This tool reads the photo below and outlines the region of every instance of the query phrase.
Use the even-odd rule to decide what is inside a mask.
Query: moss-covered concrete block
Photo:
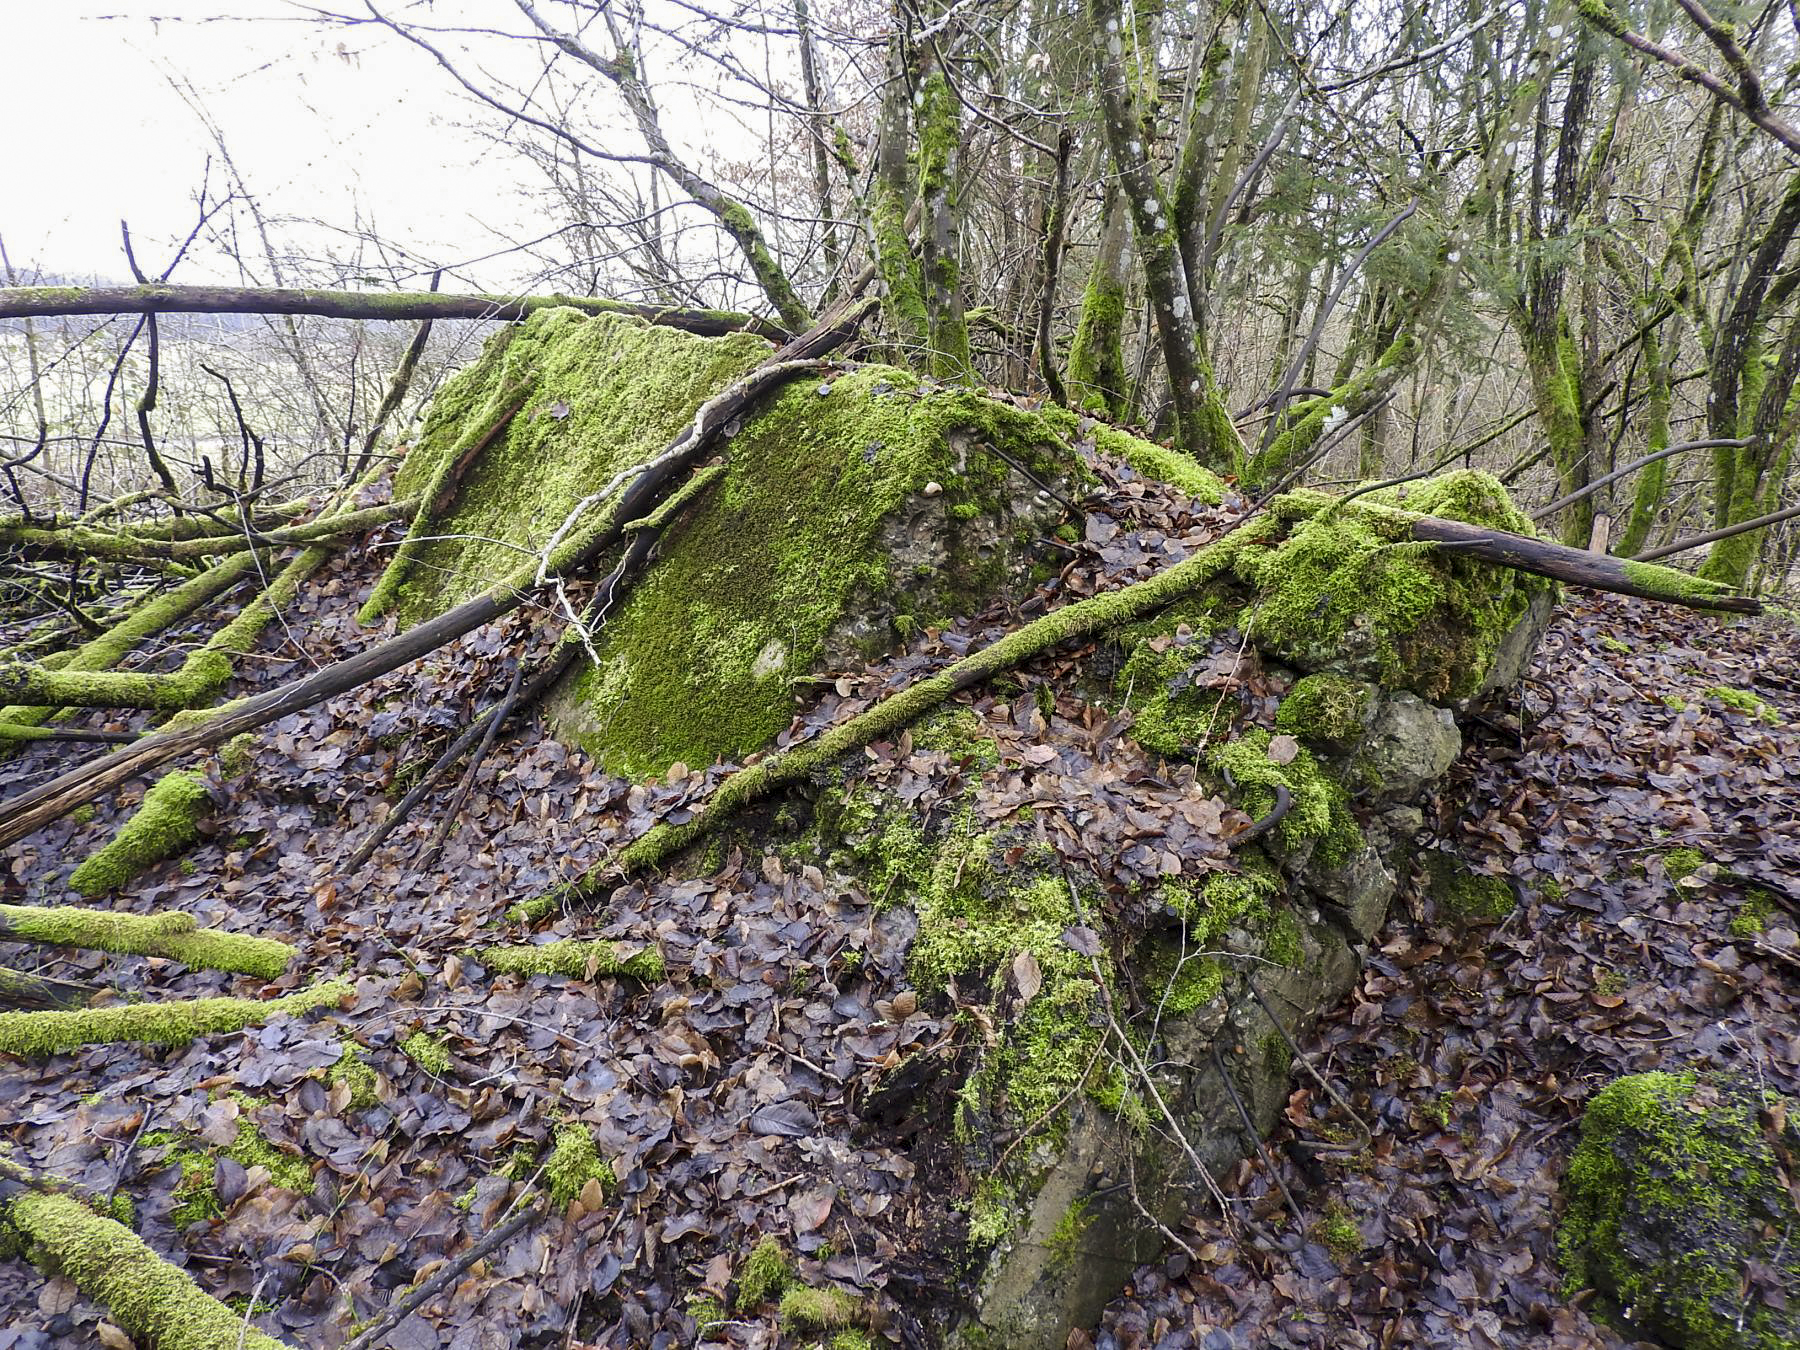
[[[1087,475],[1074,443],[1102,432],[1063,410],[1031,411],[883,366],[796,378],[768,397],[723,440],[725,471],[667,531],[658,561],[615,609],[596,639],[597,667],[588,664],[549,702],[560,728],[615,770],[636,776],[747,754],[787,727],[805,679],[891,649],[923,626],[977,609],[1002,590],[1029,587],[1038,544],[1067,513],[1059,499]],[[518,406],[507,427],[473,458],[450,507],[424,530],[438,540],[420,544],[377,588],[405,622],[416,622],[480,591],[544,545],[578,501],[617,474],[659,453],[701,406],[768,354],[766,343],[743,335],[709,340],[616,318],[544,310],[495,340],[481,359],[446,385],[399,477],[397,491],[436,495],[468,449],[467,436]],[[1153,473],[1168,453],[1107,428],[1108,448]],[[1218,481],[1188,465],[1182,490],[1217,498]]]
[[[1565,1177],[1566,1209],[1558,1239],[1569,1290],[1598,1289],[1606,1310],[1634,1332],[1688,1350],[1786,1350],[1800,1344],[1800,1256],[1793,1241],[1796,1210],[1785,1179],[1793,1157],[1800,1156],[1800,1131],[1793,1105],[1739,1077],[1709,1078],[1689,1071],[1644,1073],[1620,1078],[1594,1095],[1583,1116],[1580,1141]]]

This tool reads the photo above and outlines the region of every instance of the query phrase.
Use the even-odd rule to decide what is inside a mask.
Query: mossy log
[[[273,289],[188,286],[156,284],[121,288],[47,287],[0,288],[0,318],[137,313],[217,313],[315,315],[324,317],[385,320],[454,319],[511,322],[539,309],[567,307],[590,313],[624,314],[649,322],[711,337],[746,330],[778,341],[789,336],[781,327],[757,317],[727,311],[690,309],[633,303],[598,297],[555,294],[538,296],[468,295],[408,292],[346,292],[304,288]]]
[[[41,665],[66,675],[108,671],[137,645],[189,617],[206,604],[255,574],[263,559],[258,554],[246,552],[227,559],[172,590],[145,601],[104,634],[89,641],[52,665],[48,659]],[[0,721],[17,728],[40,723],[65,704],[0,707]]]
[[[171,959],[192,967],[256,975],[274,980],[288,968],[297,952],[292,946],[272,939],[200,928],[192,915],[178,912],[138,915],[66,906],[40,907],[0,904],[0,937],[46,944]]]
[[[145,868],[180,851],[199,837],[198,822],[211,806],[211,794],[205,782],[193,773],[178,770],[164,776],[147,792],[137,811],[122,825],[113,839],[78,866],[70,876],[69,886],[83,895],[95,895],[119,888]]]
[[[224,1034],[262,1023],[279,1014],[296,1015],[340,1003],[354,996],[354,987],[346,980],[332,980],[268,1001],[225,997],[162,1001],[74,1011],[0,1012],[0,1053],[23,1058],[41,1058],[90,1044],[130,1042],[172,1045],[185,1044],[202,1035]]]
[[[71,1279],[85,1295],[106,1306],[114,1323],[148,1350],[284,1350],[284,1344],[248,1325],[247,1320],[201,1290],[186,1273],[161,1258],[126,1226],[102,1216],[71,1194],[23,1188],[0,1205],[0,1248],[10,1242],[44,1270]]]
[[[662,453],[639,467],[585,524],[567,531],[541,561],[535,559],[466,602],[413,629],[304,678],[224,708],[200,723],[151,736],[104,758],[85,764],[0,804],[0,846],[12,843],[105,791],[179,756],[216,745],[378,678],[517,608],[555,579],[585,570],[621,539],[624,524],[644,518],[681,482],[723,429],[731,425],[771,389],[849,340],[867,312],[867,305],[859,300],[845,303],[808,332],[774,352],[764,364],[707,404]]]

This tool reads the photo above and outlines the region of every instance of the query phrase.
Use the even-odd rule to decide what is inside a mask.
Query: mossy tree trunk
[[[1123,421],[1129,414],[1129,378],[1124,357],[1124,321],[1129,279],[1130,215],[1118,182],[1108,177],[1103,195],[1101,228],[1069,353],[1066,382],[1075,404]]]
[[[911,250],[906,222],[913,189],[912,165],[909,156],[912,116],[911,92],[917,77],[902,29],[898,27],[889,41],[885,84],[879,116],[875,166],[867,206],[873,254],[881,289],[883,316],[911,361],[929,350],[929,324],[918,262]]]
[[[1140,57],[1144,49],[1141,28],[1126,23],[1119,0],[1088,0],[1088,11],[1105,135],[1112,165],[1127,201],[1167,377],[1179,447],[1209,469],[1235,470],[1242,449],[1213,379],[1192,300],[1193,290],[1180,244],[1181,228],[1173,199],[1160,180],[1154,160],[1155,128],[1141,85]]]
[[[963,129],[960,105],[945,64],[944,48],[952,40],[949,32],[941,32],[932,38],[928,69],[920,89],[918,120],[918,189],[922,208],[921,267],[928,334],[928,372],[946,382],[971,383],[974,377],[960,274],[958,182]]]

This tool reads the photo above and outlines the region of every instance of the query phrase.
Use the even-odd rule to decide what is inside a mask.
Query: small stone
[[[943,489],[941,484],[935,481],[929,481],[924,486],[922,490],[922,494],[927,497],[934,497],[942,493]]]

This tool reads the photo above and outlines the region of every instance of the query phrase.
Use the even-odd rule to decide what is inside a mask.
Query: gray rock
[[[1378,800],[1411,801],[1447,770],[1461,752],[1461,735],[1452,713],[1407,692],[1386,694],[1371,721],[1368,738],[1355,762]]]

